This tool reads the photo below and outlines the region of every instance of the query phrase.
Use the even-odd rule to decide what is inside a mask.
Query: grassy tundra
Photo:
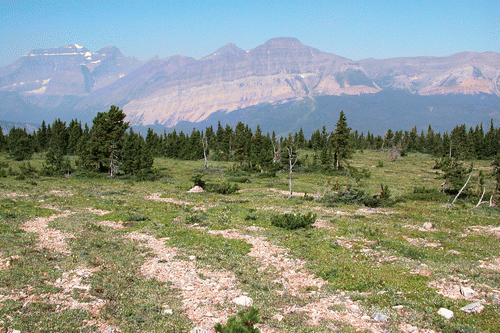
[[[332,332],[376,331],[397,332],[500,332],[500,211],[487,205],[475,208],[479,195],[460,199],[452,208],[449,204],[454,197],[439,193],[442,175],[431,167],[436,163],[432,157],[420,154],[410,154],[393,162],[388,160],[388,153],[366,151],[354,155],[350,163],[359,169],[368,169],[364,176],[350,177],[341,173],[305,173],[296,167],[293,180],[295,196],[288,198],[288,172],[279,172],[271,178],[235,171],[231,162],[212,162],[207,170],[203,161],[182,161],[156,158],[153,165],[158,175],[154,181],[139,181],[133,177],[111,178],[78,172],[67,178],[39,177],[26,171],[19,177],[22,164],[0,157],[6,177],[0,179],[0,331],[48,332],[188,332],[196,326],[211,331],[217,322],[225,323],[229,317],[246,308],[233,300],[245,295],[259,311],[260,322],[255,326],[262,332]],[[380,195],[381,183],[390,191],[384,207],[372,208],[335,201],[335,193],[358,187],[368,196]],[[271,225],[272,216],[287,214],[316,216],[312,227],[289,230]],[[207,184],[238,184],[238,192],[224,195],[215,192],[187,193],[199,173]],[[486,191],[491,193],[494,184],[489,172],[491,161],[476,161],[474,170],[484,170]],[[479,313],[465,313],[460,308],[477,301],[485,308]],[[35,154],[30,167],[40,170],[44,156]],[[446,319],[437,313],[442,307],[454,311],[454,318]],[[376,313],[387,316],[386,320],[375,321],[372,317]],[[301,151],[301,158],[313,152]]]

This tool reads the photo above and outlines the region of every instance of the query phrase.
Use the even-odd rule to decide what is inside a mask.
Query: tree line
[[[254,131],[240,121],[233,129],[230,125],[223,126],[219,123],[215,129],[211,126],[202,131],[195,129],[189,134],[175,131],[159,135],[149,128],[145,138],[131,129],[125,120],[125,114],[118,107],[112,106],[108,112],[98,113],[94,119],[91,127],[74,119],[67,125],[59,119],[47,125],[44,120],[38,130],[31,134],[20,128],[12,128],[8,135],[4,136],[0,127],[0,148],[16,161],[29,160],[34,152],[46,152],[43,172],[49,175],[69,172],[78,169],[114,175],[118,173],[134,175],[151,170],[154,156],[186,160],[195,160],[204,159],[207,166],[209,160],[234,161],[241,167],[263,172],[269,172],[287,168],[299,149],[307,148],[313,151],[309,164],[313,168],[326,168],[341,169],[355,150],[391,150],[400,155],[410,152],[419,152],[441,157],[446,156],[457,159],[491,159],[500,153],[500,128],[495,128],[492,120],[488,132],[483,130],[482,124],[469,129],[464,125],[457,126],[449,133],[436,133],[430,125],[426,131],[418,132],[416,126],[410,131],[393,131],[389,129],[383,136],[352,132],[342,111],[334,131],[328,132],[325,127],[314,132],[308,140],[305,136],[302,129],[285,137],[277,137],[274,132],[263,134],[259,125]],[[67,156],[77,156],[75,166],[71,163]]]

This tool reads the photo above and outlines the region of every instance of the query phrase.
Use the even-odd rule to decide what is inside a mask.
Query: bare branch
[[[479,200],[479,201],[475,207],[479,207],[481,204],[486,203],[487,203],[486,201],[482,201],[483,198],[486,190],[484,187],[483,192],[480,199]]]
[[[469,176],[467,181],[461,189],[451,204],[452,207],[456,201],[469,182],[473,174],[472,172]]]

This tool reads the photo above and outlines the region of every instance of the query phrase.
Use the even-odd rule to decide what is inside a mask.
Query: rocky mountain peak
[[[203,60],[216,59],[223,57],[231,56],[235,55],[236,56],[244,53],[245,51],[237,47],[236,44],[229,42],[222,47],[217,50],[213,53],[202,58]]]
[[[297,47],[305,47],[297,38],[291,37],[276,37],[278,38],[273,38],[269,40],[261,46],[283,47],[292,47],[290,48]]]

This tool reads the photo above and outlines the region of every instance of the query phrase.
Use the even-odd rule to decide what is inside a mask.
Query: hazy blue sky
[[[137,0],[133,1],[81,0],[0,0],[0,66],[7,65],[32,49],[56,47],[76,43],[94,52],[108,45],[116,46],[127,56],[134,56],[142,60],[147,60],[157,55],[163,58],[177,54],[198,58],[207,55],[228,42],[233,42],[242,49],[248,50],[262,44],[270,38],[286,36],[296,37],[304,44],[328,52],[356,60],[367,58],[387,58],[405,56],[442,56],[464,51],[489,51],[500,52],[500,0],[454,0],[419,0],[397,1],[393,0],[321,1],[155,1]]]

